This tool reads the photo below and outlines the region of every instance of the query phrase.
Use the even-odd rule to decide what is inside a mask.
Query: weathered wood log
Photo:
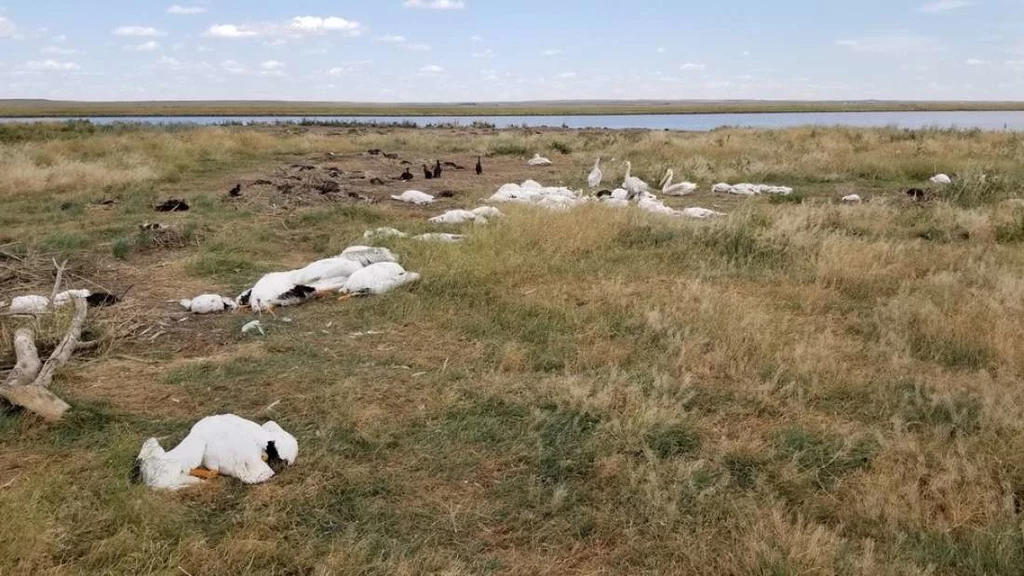
[[[29,328],[22,328],[16,331],[14,338],[14,345],[17,361],[14,369],[0,388],[0,396],[13,404],[30,411],[49,421],[57,421],[72,407],[47,389],[56,373],[68,362],[75,351],[79,349],[81,333],[88,313],[88,306],[85,298],[73,297],[75,313],[68,331],[60,343],[44,364],[40,363],[34,332]]]

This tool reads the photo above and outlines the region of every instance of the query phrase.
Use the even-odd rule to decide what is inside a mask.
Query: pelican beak
[[[354,297],[352,293],[348,293],[341,295],[338,299],[339,302],[344,301],[350,300]]]

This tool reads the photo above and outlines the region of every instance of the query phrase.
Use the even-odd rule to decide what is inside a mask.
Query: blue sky
[[[815,0],[726,0],[694,2],[675,0],[398,0],[255,2],[248,0],[155,1],[151,0],[0,0],[0,98],[42,98],[96,100],[178,99],[271,99],[405,102],[576,99],[1024,99],[1024,3],[1019,0],[866,0],[840,3]]]

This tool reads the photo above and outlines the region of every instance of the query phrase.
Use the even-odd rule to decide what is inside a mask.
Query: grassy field
[[[65,574],[1019,574],[1024,561],[1024,387],[1024,210],[1003,200],[1024,195],[1024,135],[1009,133],[835,129],[725,130],[710,133],[258,128],[157,129],[0,126],[0,297],[50,290],[49,258],[70,258],[77,286],[129,291],[124,303],[91,316],[88,335],[105,340],[103,348],[70,364],[54,387],[74,408],[64,422],[49,426],[11,409],[0,410],[0,573]],[[453,207],[474,208],[503,182],[525,180],[580,186],[596,155],[606,158],[605,173],[618,181],[626,158],[650,182],[668,167],[701,185],[700,193],[669,204],[722,209],[729,217],[700,223],[590,205],[563,214],[508,206],[500,223],[465,228],[470,238],[460,246],[387,241],[422,282],[381,298],[317,301],[264,318],[266,338],[241,337],[246,314],[186,319],[172,301],[204,292],[235,294],[265,271],[293,268],[361,241],[365,229],[388,225],[412,232],[431,230],[425,219]],[[143,439],[155,435],[171,446],[202,416],[223,412],[277,421],[299,438],[299,461],[265,485],[247,488],[225,478],[174,495],[131,484],[127,475]],[[483,154],[484,177],[463,170],[411,188],[457,193],[431,209],[417,209],[386,201],[401,185],[372,186],[368,177],[398,175],[399,163],[361,153],[377,147],[418,164],[438,158],[470,166]],[[343,170],[342,188],[381,202],[246,186],[242,200],[227,200],[226,190],[309,163]],[[707,191],[717,181],[783,183],[799,190],[790,198],[725,199]],[[900,192],[940,171],[957,177],[930,202],[912,203]],[[158,216],[151,205],[171,195],[189,200],[191,212]],[[0,368],[10,368],[12,319],[0,316]],[[147,220],[171,225],[175,241],[162,243],[137,231]],[[552,157],[554,168],[528,168],[524,161],[536,151]],[[861,206],[839,205],[835,199],[854,192],[871,200]]]
[[[330,116],[493,116],[662,114],[808,112],[955,111],[1024,111],[1024,102],[1002,101],[983,102],[979,101],[588,101],[481,103],[391,104],[264,101],[201,101],[87,102],[32,100],[0,100],[0,117],[159,116]]]

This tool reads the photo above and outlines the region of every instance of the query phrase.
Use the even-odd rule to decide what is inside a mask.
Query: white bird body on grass
[[[699,207],[688,207],[679,212],[681,216],[697,219],[708,219],[714,217],[726,216],[725,213]]]
[[[191,299],[183,299],[179,301],[180,306],[192,313],[197,314],[209,314],[222,312],[235,309],[237,305],[233,299],[214,294],[204,294]]]
[[[192,475],[192,471],[201,467],[219,474],[236,478],[247,484],[256,484],[270,479],[275,473],[268,462],[277,459],[289,465],[294,463],[299,452],[296,438],[271,421],[261,425],[234,415],[228,414],[207,417],[196,423],[185,438],[174,449],[165,452],[155,438],[148,439],[143,445],[136,462],[143,482],[153,488],[175,490],[199,483],[200,479]]]
[[[857,204],[862,203],[862,199],[859,195],[855,194],[851,194],[841,198],[841,202],[846,203],[850,203]]]
[[[420,241],[444,243],[458,243],[463,241],[465,237],[464,235],[443,233],[426,233],[413,237],[414,240]]]
[[[638,201],[637,206],[641,209],[650,213],[666,215],[675,215],[677,211],[667,206],[661,201],[655,198],[647,197],[643,197]]]
[[[732,187],[730,184],[722,182],[724,183],[718,183],[712,186],[712,193],[719,193],[726,194],[731,193]]]
[[[383,262],[397,262],[397,256],[387,248],[362,246],[353,246],[347,248],[342,252],[341,256],[361,263],[364,267],[373,264]]]
[[[603,174],[600,168],[601,157],[598,157],[594,165],[593,169],[590,173],[588,177],[588,184],[591,189],[596,188],[600,185],[603,179]]]
[[[396,229],[388,227],[383,227],[372,230],[368,230],[363,235],[365,239],[373,239],[395,237],[402,238],[407,237],[407,234]]]
[[[314,291],[311,287],[299,285],[294,281],[294,275],[296,271],[270,273],[265,275],[248,291],[239,296],[238,301],[244,304],[248,303],[252,310],[258,312],[269,311],[274,307],[292,306],[301,303],[313,295]]]
[[[662,193],[668,196],[684,196],[697,191],[698,185],[690,182],[683,182],[673,185],[674,173],[673,169],[668,169],[665,176],[662,181]]]
[[[48,310],[50,301],[48,297],[36,295],[27,295],[23,296],[14,297],[9,305],[8,312],[12,314],[39,314],[44,313]]]
[[[392,195],[391,198],[397,201],[418,205],[428,205],[434,203],[435,199],[432,195],[416,190],[408,190],[399,195]]]
[[[366,293],[378,295],[386,293],[393,289],[420,279],[420,274],[405,271],[401,265],[391,262],[382,262],[365,267],[358,271],[350,277],[341,292],[351,294],[362,294]]]
[[[528,165],[533,166],[550,166],[553,164],[551,160],[545,157],[543,157],[537,152],[532,159],[528,161]]]
[[[87,299],[92,295],[91,291],[86,289],[80,289],[76,290],[68,290],[57,294],[54,299],[54,306],[62,306],[70,303],[75,298]]]
[[[622,186],[631,196],[635,196],[643,192],[650,192],[650,186],[640,178],[631,175],[632,166],[630,161],[626,161],[627,169]]]
[[[934,184],[941,185],[948,185],[952,183],[952,179],[948,175],[940,173],[930,178],[930,182]]]
[[[471,211],[475,214],[484,218],[489,219],[499,218],[503,217],[502,212],[497,208],[490,206],[481,206]]]
[[[361,262],[345,255],[319,260],[312,263],[301,269],[294,271],[292,275],[292,282],[297,285],[312,285],[319,282],[340,278],[346,278],[364,266]]]
[[[462,224],[468,222],[474,222],[482,218],[485,224],[486,218],[479,215],[472,211],[457,209],[448,211],[438,216],[429,219],[429,222],[437,224]]]

